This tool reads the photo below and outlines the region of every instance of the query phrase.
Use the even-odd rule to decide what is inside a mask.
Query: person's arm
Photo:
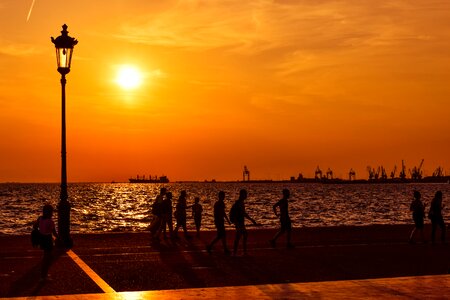
[[[39,218],[38,216],[38,218],[33,224],[33,229],[38,229],[39,225],[40,216]]]
[[[246,211],[244,216],[249,220],[255,225],[257,225],[257,222],[247,214],[247,213]]]
[[[227,214],[224,209],[223,213],[224,217],[228,223],[230,226],[231,224],[231,223]]]
[[[278,208],[276,207],[280,205],[280,204],[278,201],[277,203],[273,205],[273,210],[274,214],[278,217],[279,216],[276,208]]]
[[[53,228],[53,234],[58,240],[59,236],[57,232],[56,229],[56,228]]]
[[[52,233],[58,240],[59,236],[58,233],[57,233],[55,225],[52,219],[53,227]]]

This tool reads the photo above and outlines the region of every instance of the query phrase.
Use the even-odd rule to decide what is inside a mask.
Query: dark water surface
[[[204,209],[203,220],[203,229],[214,229],[212,214],[212,207],[217,198],[217,193],[221,190],[226,191],[226,203],[228,211],[241,188],[247,188],[249,197],[246,201],[247,212],[265,227],[278,227],[278,221],[272,210],[272,205],[281,198],[281,190],[288,187],[291,191],[290,212],[294,227],[316,227],[344,225],[399,224],[412,223],[409,208],[413,190],[420,190],[425,203],[429,203],[437,189],[444,193],[444,205],[450,206],[450,184],[312,184],[284,183],[172,183],[163,185],[175,195],[173,201],[175,206],[180,190],[188,191],[188,205],[193,204],[194,197],[199,196]],[[69,184],[69,199],[72,204],[72,232],[142,231],[146,230],[151,218],[149,211],[151,203],[159,192],[161,184],[97,183],[82,183],[78,184]],[[40,215],[42,206],[46,201],[56,206],[59,199],[59,184],[13,184],[5,183],[0,185],[0,234],[18,234],[29,233],[32,222]],[[194,228],[192,217],[188,221],[188,227]]]

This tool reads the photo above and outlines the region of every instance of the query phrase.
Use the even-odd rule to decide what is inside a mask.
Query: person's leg
[[[218,230],[217,233],[216,237],[214,239],[207,247],[207,250],[210,254],[211,252],[211,251],[214,245],[220,240],[222,240],[223,243],[223,234],[222,236],[221,231]],[[224,243],[224,248],[226,248],[226,246]]]
[[[288,247],[293,247],[293,244],[291,242],[291,228],[290,228],[286,231],[287,237],[286,235],[287,241],[287,247],[290,248]]]
[[[234,245],[233,255],[236,255],[237,253],[238,246],[241,235],[240,229],[236,227],[236,232],[235,236]]]
[[[154,238],[156,235],[159,228],[160,218],[157,216],[153,216],[153,219],[150,225],[150,230],[152,238]]]
[[[416,233],[417,230],[416,225],[411,232],[410,234],[409,241],[411,243],[415,242],[414,241],[414,240]]]
[[[166,216],[163,216],[161,223],[161,231],[163,235],[164,240],[165,239],[167,238],[166,234],[166,230],[167,218]]]
[[[198,219],[196,218],[194,218],[194,222],[197,234],[198,237],[199,230],[198,223]]]
[[[247,253],[247,237],[248,235],[246,230],[244,227],[243,231],[242,236],[243,234],[243,250],[245,256]]]
[[[184,218],[182,225],[183,230],[185,238],[190,238],[190,236],[187,230],[186,220]]]
[[[196,218],[195,221],[196,228],[197,234],[198,237],[200,234],[201,224],[201,220],[200,218]]]
[[[41,243],[41,247],[43,250],[43,255],[41,273],[41,280],[45,280],[47,278],[48,274],[48,270],[49,270],[52,258],[53,243],[52,236],[50,235],[44,235],[40,238],[42,239]]]
[[[176,238],[178,237],[178,232],[180,225],[178,218],[176,221],[177,222],[175,227],[173,231],[173,237]]]
[[[436,220],[433,219],[432,222],[432,226],[431,237],[432,243],[435,243],[435,236],[437,224]]]
[[[225,254],[229,254],[230,252],[230,251],[227,246],[226,239],[226,234],[223,234],[221,238],[223,246],[224,252]]]
[[[222,236],[222,232],[224,228],[225,227],[220,225],[222,224],[216,224],[216,236],[213,240],[209,245],[211,249],[217,241],[218,242],[221,238]]]
[[[424,229],[423,227],[418,230],[419,232],[422,243],[425,243],[426,242],[424,234]]]
[[[48,271],[51,263],[52,255],[52,251],[50,250],[44,250],[43,258],[42,263],[41,275],[41,279],[43,279],[47,278],[48,275]]]
[[[217,235],[211,242],[208,246],[209,251],[210,251],[217,241],[221,240],[220,239],[219,235]]]
[[[444,244],[446,240],[446,228],[445,223],[443,219],[444,218],[441,218],[439,224],[441,231],[441,240]]]
[[[173,235],[173,221],[172,217],[169,217],[167,221],[167,223],[169,231],[170,237],[174,236]]]
[[[281,227],[280,229],[270,241],[269,241],[272,247],[276,247],[276,240],[284,233],[284,229]]]

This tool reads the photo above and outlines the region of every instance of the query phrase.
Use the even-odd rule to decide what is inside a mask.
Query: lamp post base
[[[56,241],[56,246],[63,248],[72,248],[73,244],[73,241],[70,235],[70,209],[71,207],[69,202],[67,200],[61,201],[58,205],[58,238]]]

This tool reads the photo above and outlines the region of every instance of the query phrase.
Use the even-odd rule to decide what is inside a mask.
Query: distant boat
[[[129,178],[129,182],[132,183],[169,183],[169,180],[167,176],[159,176],[161,177],[156,176],[152,178],[151,175],[148,179],[144,176],[140,178],[139,175],[135,178]]]

